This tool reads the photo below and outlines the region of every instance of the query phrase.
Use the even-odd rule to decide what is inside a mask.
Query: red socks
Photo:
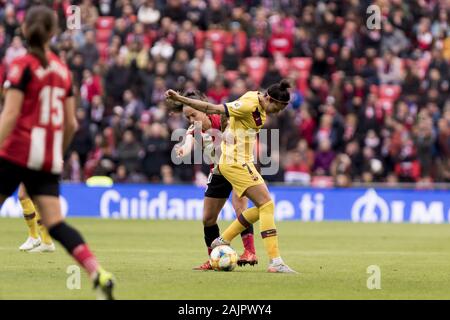
[[[98,269],[99,265],[96,258],[92,253],[87,245],[88,244],[81,244],[76,247],[72,252],[73,257],[88,273],[91,277]]]
[[[254,235],[251,233],[249,233],[244,235],[243,234],[242,239],[245,250],[249,251],[254,254],[255,254],[254,239]]]

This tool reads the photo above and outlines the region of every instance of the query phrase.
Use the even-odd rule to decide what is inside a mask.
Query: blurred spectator
[[[138,10],[138,21],[146,25],[153,25],[157,23],[161,16],[161,15],[160,11],[156,8],[155,1],[156,0],[145,0]]]
[[[305,185],[309,185],[311,181],[311,176],[312,170],[314,163],[314,152],[309,148],[306,140],[303,139],[299,141],[297,149],[291,154],[291,159],[285,167],[284,180],[286,182],[297,182]]]
[[[330,175],[330,168],[333,161],[335,157],[335,153],[331,150],[331,143],[329,139],[324,138],[319,141],[319,148],[315,155],[314,168],[314,172],[318,175]]]
[[[87,27],[92,28],[94,27],[97,20],[99,14],[98,13],[97,7],[93,4],[91,0],[83,0],[80,6],[81,14],[81,23]]]
[[[23,45],[21,38],[19,36],[15,36],[13,39],[11,44],[6,51],[4,62],[8,66],[14,59],[22,56],[26,54],[27,50],[26,49]]]
[[[403,79],[403,68],[401,59],[393,54],[389,49],[383,55],[383,59],[378,60],[378,77],[382,84],[400,84]]]
[[[143,161],[144,171],[149,180],[154,181],[158,181],[161,179],[160,174],[160,170],[162,165],[170,163],[170,151],[171,149],[168,140],[168,133],[166,128],[162,125],[158,123],[153,123],[155,124],[145,126],[143,140],[143,147],[145,151],[145,155]]]
[[[115,62],[108,70],[105,77],[105,89],[107,97],[110,99],[110,104],[121,104],[124,91],[127,89],[129,81],[129,75],[130,71],[125,65],[125,59],[121,56],[117,56]]]
[[[137,172],[141,169],[140,166],[140,161],[142,154],[141,146],[136,140],[132,131],[128,130],[124,132],[122,141],[117,148],[117,158],[120,164],[124,165],[128,172]]]
[[[64,167],[64,171],[62,175],[62,179],[77,183],[82,182],[84,179],[82,167],[81,165],[79,156],[77,152],[74,151],[70,153],[69,159],[65,162]]]
[[[206,78],[210,83],[215,79],[217,72],[216,65],[215,61],[211,58],[210,52],[208,52],[203,49],[198,49],[195,53],[195,57],[189,64],[188,68],[191,72],[196,69],[200,71],[202,76]]]
[[[81,84],[80,93],[82,101],[83,106],[87,107],[92,104],[93,98],[95,96],[102,96],[101,79],[98,75],[94,75],[88,68],[83,71],[83,79]]]

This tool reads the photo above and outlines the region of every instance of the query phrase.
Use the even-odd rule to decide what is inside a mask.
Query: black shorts
[[[21,182],[24,183],[27,193],[31,196],[37,196],[42,195],[59,197],[59,175],[55,175],[47,172],[32,170],[15,164],[0,157],[0,194],[9,197],[16,191]]]
[[[222,175],[212,174],[212,172],[208,178],[208,181],[207,188],[205,192],[205,197],[216,198],[228,198],[230,194],[232,191],[232,185]]]

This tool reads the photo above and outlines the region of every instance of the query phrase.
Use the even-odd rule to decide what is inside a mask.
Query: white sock
[[[284,263],[281,257],[277,257],[273,259],[272,260],[272,264],[275,265],[279,265],[284,264]]]

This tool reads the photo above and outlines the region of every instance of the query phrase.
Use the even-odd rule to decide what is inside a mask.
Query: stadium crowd
[[[450,29],[449,24],[450,6],[446,0],[382,0],[378,1],[350,0],[307,1],[297,0],[94,0],[72,1],[49,1],[59,17],[59,29],[52,42],[52,49],[70,66],[79,103],[77,114],[80,126],[65,162],[64,180],[79,182],[93,175],[109,175],[117,182],[204,183],[207,166],[173,165],[170,152],[177,141],[170,141],[173,130],[189,126],[182,115],[171,113],[164,101],[164,93],[169,87],[180,90],[197,88],[217,103],[234,100],[249,90],[261,90],[283,78],[289,78],[293,85],[292,100],[287,110],[267,121],[266,128],[280,128],[280,154],[271,153],[272,161],[279,163],[280,169],[276,175],[264,176],[268,181],[324,186],[348,186],[355,182],[421,183],[434,182],[450,182]],[[0,51],[3,75],[12,59],[25,53],[25,44],[20,35],[20,26],[27,8],[43,1],[3,0],[0,4]],[[72,3],[80,6],[82,28],[68,28],[66,8]],[[375,24],[366,9],[372,2],[381,9],[380,25]],[[265,151],[269,146],[261,145],[259,149]]]

